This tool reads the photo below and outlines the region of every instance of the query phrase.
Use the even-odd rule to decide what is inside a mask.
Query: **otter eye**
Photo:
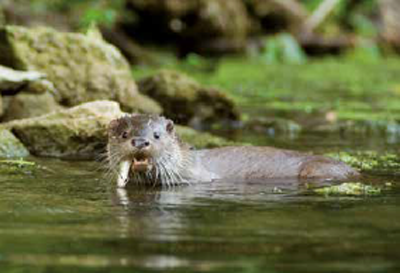
[[[128,131],[127,133],[126,131],[122,133],[121,137],[124,139],[128,138]]]
[[[155,131],[153,135],[155,139],[159,139],[160,137],[160,133],[156,132]]]

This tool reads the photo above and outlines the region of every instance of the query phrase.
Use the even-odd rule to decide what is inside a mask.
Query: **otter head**
[[[180,149],[180,142],[175,132],[174,123],[170,120],[163,117],[151,115],[134,114],[114,120],[109,124],[108,133],[109,142],[108,147],[109,163],[119,168],[119,176],[122,171],[119,163],[123,163],[130,168],[124,167],[128,170],[127,179],[137,180],[136,182],[156,184],[157,183],[166,183],[164,180],[173,176],[173,169],[180,165],[181,156]]]

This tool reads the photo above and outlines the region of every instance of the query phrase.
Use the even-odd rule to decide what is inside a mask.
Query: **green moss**
[[[381,194],[383,189],[380,187],[370,185],[366,185],[358,182],[349,182],[347,183],[341,183],[343,184],[314,189],[313,192],[319,195],[329,196],[333,195],[334,196],[370,196],[379,195]]]
[[[22,159],[19,159],[15,160],[0,160],[0,174],[4,175],[6,174],[10,175],[11,174],[29,174],[33,172],[33,171],[37,169],[37,166],[35,162],[30,161],[26,161]]]
[[[391,173],[396,170],[400,169],[400,159],[398,155],[389,153],[381,154],[371,151],[364,152],[359,152],[352,154],[345,152],[327,154],[327,155],[342,161],[359,170],[363,172],[386,173],[384,172]]]

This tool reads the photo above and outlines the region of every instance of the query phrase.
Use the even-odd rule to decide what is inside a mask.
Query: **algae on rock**
[[[55,97],[58,102],[66,106],[74,106],[86,102],[97,100],[115,100],[121,103],[124,110],[131,112],[135,110],[152,113],[160,113],[161,109],[157,103],[139,94],[131,73],[128,63],[117,49],[100,38],[92,35],[86,35],[78,33],[61,33],[49,28],[40,27],[31,29],[14,26],[6,26],[0,29],[0,63],[10,66],[16,69],[41,72],[47,75],[47,79],[54,84],[56,90]]]
[[[45,74],[34,71],[20,71],[16,70],[6,67],[0,65],[0,91],[10,91],[18,89],[29,83],[37,81],[45,78]],[[0,58],[2,58],[1,56],[6,53],[0,51]],[[1,43],[0,48],[1,50]]]
[[[204,87],[191,78],[183,74],[174,71],[166,70],[161,70],[158,74],[142,79],[138,82],[140,91],[160,102],[163,106],[165,115],[183,124],[200,125],[205,123],[210,124],[226,120],[231,121],[240,119],[240,114],[238,109],[234,102],[224,93],[214,88],[210,88]]]
[[[29,154],[28,150],[25,147],[9,130],[2,128],[0,128],[0,158],[19,158],[28,156]]]
[[[382,187],[368,185],[358,182],[348,182],[343,184],[330,186],[314,189],[313,192],[320,195],[331,196],[372,196],[381,194],[383,189]]]
[[[381,154],[376,152],[370,151],[365,151],[363,152],[358,152],[350,154],[346,152],[332,153],[326,155],[344,162],[357,169],[363,172],[382,173],[393,173],[394,170],[400,170],[400,158],[398,155],[389,153]]]

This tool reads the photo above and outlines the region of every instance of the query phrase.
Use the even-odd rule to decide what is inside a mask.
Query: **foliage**
[[[297,64],[306,62],[306,55],[297,41],[291,34],[283,33],[266,39],[265,47],[263,52],[260,57],[267,63],[271,64],[272,63],[292,63]]]

